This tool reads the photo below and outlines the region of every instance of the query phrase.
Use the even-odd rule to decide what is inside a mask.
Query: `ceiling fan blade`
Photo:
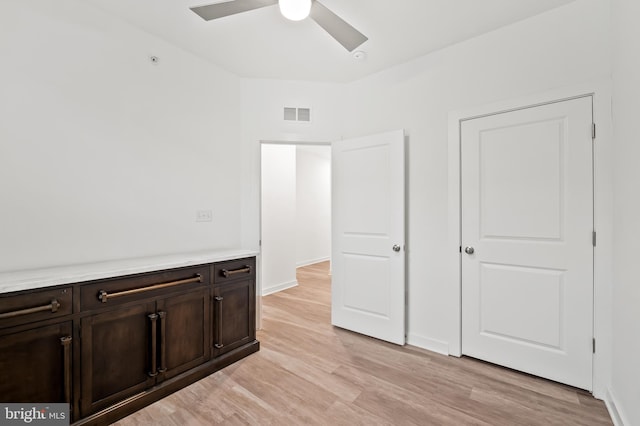
[[[310,13],[310,17],[350,52],[369,39],[333,12],[317,1],[314,1]]]
[[[278,3],[278,0],[235,0],[221,3],[212,4],[189,8],[194,12],[207,21],[252,10],[274,5]]]

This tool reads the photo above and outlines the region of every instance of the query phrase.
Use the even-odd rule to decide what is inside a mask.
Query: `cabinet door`
[[[249,278],[214,286],[213,298],[214,314],[213,356],[218,356],[255,340],[255,284],[253,278]]]
[[[81,319],[81,369],[82,385],[81,414],[84,416],[109,406],[118,401],[142,391],[154,384],[157,367],[153,365],[155,361],[151,355],[153,347],[157,342],[154,337],[157,332],[157,315],[155,314],[154,303],[145,303],[139,305],[124,307],[95,314]]]
[[[71,388],[71,345],[72,323],[69,321],[58,324],[43,326],[26,331],[6,334],[0,336],[0,371],[2,375],[0,382],[0,401],[6,402],[37,403],[49,402],[54,403],[70,402]]]
[[[209,288],[203,288],[181,295],[159,300],[157,304],[158,323],[158,370],[161,374],[157,380],[167,379],[205,362],[210,356],[210,317]]]

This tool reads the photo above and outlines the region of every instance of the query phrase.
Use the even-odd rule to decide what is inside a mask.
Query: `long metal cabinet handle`
[[[244,273],[250,274],[251,272],[251,266],[247,265],[245,265],[245,266],[239,269],[231,270],[223,269],[221,270],[221,274],[226,278],[227,278],[233,275]]]
[[[109,294],[106,290],[100,290],[98,293],[98,298],[102,303],[106,303],[110,299],[124,296],[131,295],[154,290],[175,286],[197,282],[202,282],[202,276],[197,273],[195,277],[186,279],[169,282],[146,287],[142,287],[118,292]]]
[[[69,404],[71,404],[71,347],[72,337],[70,336],[60,337],[60,341],[63,348],[63,385],[64,401]]]
[[[47,305],[19,310],[5,313],[0,313],[0,319],[12,318],[15,317],[40,312],[46,311],[50,311],[51,313],[55,313],[59,309],[61,305],[56,299],[52,299],[50,303]]]
[[[158,374],[157,369],[157,323],[158,315],[154,313],[152,314],[147,314],[150,321],[150,370],[147,374],[151,377],[154,377]]]
[[[167,314],[163,311],[159,311],[158,315],[160,323],[160,359],[159,364],[160,366],[158,370],[159,373],[163,373],[167,370],[166,361],[166,318]]]
[[[225,345],[221,341],[222,319],[222,302],[224,298],[220,296],[215,296],[214,299],[217,304],[215,311],[216,315],[216,341],[213,348],[220,349]]]

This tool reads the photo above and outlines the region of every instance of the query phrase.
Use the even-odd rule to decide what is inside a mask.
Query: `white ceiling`
[[[367,59],[359,62],[310,18],[300,22],[291,22],[282,17],[276,5],[207,22],[191,11],[188,7],[219,2],[214,0],[86,0],[105,10],[123,18],[138,27],[243,77],[342,82],[351,81],[442,48],[563,5],[575,0],[322,0],[322,3],[370,38],[358,50],[366,51]]]

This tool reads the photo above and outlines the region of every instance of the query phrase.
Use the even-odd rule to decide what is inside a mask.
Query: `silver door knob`
[[[465,248],[465,253],[469,254],[469,255],[473,254],[475,250],[474,249],[473,247],[468,246],[466,247]]]
[[[401,248],[400,245],[396,244],[393,247],[393,251],[398,252],[400,252]]]

